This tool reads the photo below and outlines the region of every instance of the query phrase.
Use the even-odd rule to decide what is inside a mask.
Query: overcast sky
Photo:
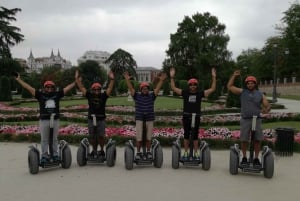
[[[31,49],[35,57],[50,56],[51,50],[57,55],[58,48],[62,57],[71,61],[73,65],[77,65],[77,59],[88,50],[98,50],[112,53],[119,48],[131,53],[139,66],[152,66],[160,69],[170,42],[170,35],[176,32],[179,23],[183,20],[184,16],[191,16],[197,13],[207,12],[218,18],[219,22],[226,25],[225,33],[229,35],[230,39],[227,49],[233,53],[233,59],[244,50],[251,48],[261,48],[268,37],[277,35],[275,25],[280,24],[285,12],[294,1],[284,0],[83,0],[1,0],[0,6],[8,8],[19,8],[23,10],[16,15],[17,21],[11,24],[21,28],[21,32],[25,37],[25,41],[12,48],[13,57],[27,59]]]

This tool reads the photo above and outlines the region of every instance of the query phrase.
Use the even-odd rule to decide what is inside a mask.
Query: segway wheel
[[[264,159],[264,177],[267,178],[272,178],[274,173],[274,157],[272,153],[270,153],[266,155]]]
[[[107,150],[106,157],[106,161],[107,161],[106,163],[108,167],[113,167],[115,165],[116,155],[116,147],[114,144],[110,146]]]
[[[211,155],[209,147],[207,147],[203,149],[202,154],[202,169],[205,170],[209,170],[211,166]]]
[[[80,166],[85,166],[87,163],[86,154],[86,150],[81,144],[78,148],[77,153],[77,164]]]
[[[163,163],[163,153],[161,145],[158,145],[156,149],[155,148],[154,156],[155,154],[154,161],[154,167],[159,168],[161,168]]]
[[[62,157],[61,164],[62,168],[66,169],[70,168],[72,161],[72,157],[70,148],[67,144],[66,146],[63,150],[62,153]]]
[[[125,167],[128,171],[129,170],[133,169],[134,156],[134,152],[133,151],[130,147],[126,146],[125,149],[125,154],[124,152],[125,156],[124,155],[125,163]]]
[[[239,156],[235,151],[231,149],[230,152],[230,161],[229,166],[230,174],[234,175],[238,174],[238,168],[239,160]]]
[[[178,169],[179,167],[179,163],[180,153],[177,147],[173,145],[172,148],[172,168],[174,169]]]
[[[38,153],[31,149],[28,152],[28,162],[29,172],[32,174],[37,174],[39,170],[39,158]]]

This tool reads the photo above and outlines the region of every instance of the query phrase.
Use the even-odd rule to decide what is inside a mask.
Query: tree
[[[133,58],[131,54],[119,48],[119,49],[114,52],[106,61],[105,63],[108,63],[110,68],[113,72],[115,74],[115,78],[117,83],[121,80],[123,79],[123,73],[126,71],[128,71],[130,75],[134,78],[138,78],[137,77],[135,69],[137,68],[137,64],[135,60]]]
[[[167,58],[164,62],[164,70],[167,71],[170,66],[175,67],[177,72],[176,77],[178,79],[200,78],[201,77],[206,79],[211,72],[209,67],[219,65],[230,59],[231,53],[226,48],[229,40],[229,36],[225,34],[225,25],[219,23],[217,17],[213,16],[206,12],[207,13],[201,14],[197,13],[191,17],[186,16],[180,24],[175,34],[171,34],[169,48],[166,52],[167,54]]]
[[[107,73],[96,61],[88,60],[85,62],[80,64],[79,66],[79,70],[81,75],[83,79],[83,84],[86,89],[89,89],[93,82],[99,82],[103,85],[106,83],[107,79]]]
[[[15,45],[23,41],[25,36],[20,33],[21,29],[17,27],[9,25],[11,21],[16,21],[15,17],[16,13],[21,11],[21,9],[17,8],[12,9],[8,9],[4,7],[0,7],[0,59],[3,58],[8,57],[6,58],[11,58],[10,46],[15,46]]]
[[[1,76],[0,79],[0,101],[11,101],[12,99],[11,89],[10,82],[9,78],[6,76]]]
[[[283,22],[285,26],[278,30],[281,30],[282,37],[285,43],[284,42],[284,46],[289,52],[289,54],[286,60],[287,60],[285,70],[282,74],[294,75],[299,77],[300,75],[300,64],[299,60],[300,56],[300,4],[296,1],[286,12],[284,12],[285,16],[283,17],[281,21]]]

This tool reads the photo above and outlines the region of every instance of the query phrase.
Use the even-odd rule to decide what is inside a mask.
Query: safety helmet
[[[93,89],[97,88],[101,88],[101,84],[97,82],[98,83],[93,83],[91,87]]]
[[[253,76],[248,76],[245,80],[246,85],[248,81],[249,83],[251,81],[255,83],[256,85],[257,81],[256,78]]]
[[[194,84],[198,84],[198,83],[197,79],[193,78],[189,80],[188,79],[188,83],[189,85]]]
[[[44,82],[44,87],[51,85],[49,86],[55,86],[54,82],[47,80],[49,81]]]
[[[145,82],[141,82],[143,83],[140,83],[140,90],[142,90],[142,88],[147,87],[149,88],[149,83]]]

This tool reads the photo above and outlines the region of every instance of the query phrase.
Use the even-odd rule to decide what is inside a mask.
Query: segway
[[[106,162],[107,166],[111,167],[115,165],[116,157],[116,148],[115,141],[111,139],[110,138],[108,142],[106,145],[106,151],[105,149],[106,154],[104,155],[101,154],[98,150],[94,155],[90,154],[90,146],[88,138],[85,138],[81,140],[81,141],[77,151],[77,164],[80,166],[85,166],[87,163],[102,164]],[[103,117],[103,115],[98,115],[92,114],[93,126],[93,137],[98,147],[97,128],[97,117]]]
[[[147,156],[146,147],[146,134],[147,134],[145,114],[144,113],[143,120],[142,143],[142,157],[139,159],[135,158],[135,148],[132,140],[129,140],[129,141],[125,143],[125,149],[124,153],[125,167],[128,171],[129,170],[133,169],[133,164],[145,166],[149,166],[153,164],[155,168],[161,168],[163,163],[163,153],[162,148],[159,141],[157,139],[153,139],[151,145],[151,150],[152,158],[148,158]]]
[[[211,165],[211,155],[209,147],[207,142],[203,140],[201,140],[199,148],[200,152],[200,159],[196,159],[194,156],[194,148],[193,146],[194,136],[197,132],[198,133],[195,129],[195,123],[196,117],[200,116],[200,114],[192,113],[184,113],[187,117],[191,119],[191,128],[189,138],[189,154],[187,160],[182,159],[181,156],[181,146],[180,139],[178,138],[173,142],[172,149],[172,168],[174,169],[178,169],[180,163],[184,166],[198,166],[202,163],[202,169],[205,170],[209,170]]]
[[[261,159],[261,166],[256,168],[253,164],[254,148],[254,143],[256,128],[256,122],[258,117],[253,115],[252,122],[251,135],[249,151],[249,156],[248,163],[244,165],[240,164],[240,157],[241,159],[239,145],[237,144],[233,144],[235,145],[230,147],[230,172],[233,176],[234,175],[238,174],[238,169],[240,169],[244,172],[260,173],[262,170],[264,174],[264,177],[268,178],[272,178],[274,173],[274,156],[271,149],[267,146],[264,146],[262,150]]]
[[[53,126],[54,118],[55,114],[53,112],[50,116],[49,129],[50,130],[49,135],[49,151],[48,156],[49,156],[46,161],[41,161],[40,151],[39,150],[37,146],[38,145],[33,145],[29,146],[28,157],[28,162],[29,172],[32,174],[37,174],[39,171],[39,167],[46,168],[58,167],[57,166],[61,165],[62,168],[66,169],[70,168],[72,161],[71,149],[70,148],[65,140],[61,140],[59,141],[59,145],[58,158],[54,160],[53,157]]]

